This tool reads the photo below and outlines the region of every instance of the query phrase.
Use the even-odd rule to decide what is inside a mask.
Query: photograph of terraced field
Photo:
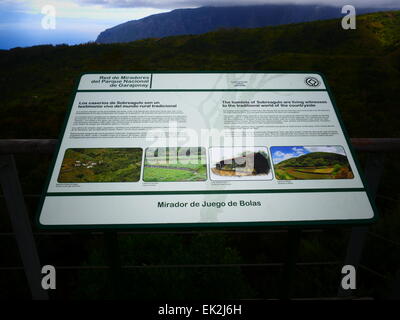
[[[210,149],[210,164],[211,180],[271,180],[272,176],[270,160],[267,147],[214,147]]]
[[[72,148],[66,150],[58,178],[58,183],[76,183],[99,182],[135,182],[139,181],[140,177],[142,157],[142,148]]]
[[[344,150],[342,146],[286,146],[284,147],[271,147],[271,152],[274,165],[275,175],[278,180],[305,180],[328,179],[353,179],[354,175],[351,168]]]
[[[184,181],[188,182],[193,181],[203,181],[207,180],[207,175],[206,152],[205,148],[199,147],[194,147],[190,148],[186,147],[171,148],[167,147],[160,147],[156,148],[146,148],[143,178],[144,182],[179,182]]]

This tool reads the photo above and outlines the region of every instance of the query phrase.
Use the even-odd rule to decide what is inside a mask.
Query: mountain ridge
[[[201,34],[223,28],[251,28],[280,25],[330,19],[344,16],[341,12],[341,8],[332,6],[310,5],[291,5],[269,4],[267,5],[235,6],[223,7],[214,7],[210,6],[197,8],[178,9],[145,17],[141,19],[128,21],[108,29],[100,33],[96,40],[97,43],[108,43],[129,42],[149,38],[161,38],[169,36],[192,34]],[[356,10],[358,14],[387,10],[383,8],[361,8]]]

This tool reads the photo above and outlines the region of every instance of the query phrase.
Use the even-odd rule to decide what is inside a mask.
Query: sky
[[[284,147],[271,147],[271,152],[274,165],[278,163],[285,160],[296,157],[313,152],[326,152],[335,153],[343,155],[346,155],[343,147],[339,146],[288,146]]]
[[[168,11],[179,8],[192,8],[206,6],[244,5],[273,3],[320,4],[341,6],[345,4],[350,4],[361,7],[400,7],[400,0],[309,0],[195,0],[56,0],[0,0],[0,49],[8,49],[19,46],[23,47],[41,44],[58,44],[65,43],[70,45],[94,41],[101,31],[127,21],[139,19],[151,15]],[[51,19],[54,12],[56,19]]]

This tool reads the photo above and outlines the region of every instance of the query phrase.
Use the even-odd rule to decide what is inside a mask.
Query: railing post
[[[365,242],[368,230],[368,227],[353,227],[351,233],[350,238],[348,244],[346,256],[344,263],[344,265],[353,265],[357,270],[360,263]],[[365,170],[365,175],[366,181],[368,185],[371,196],[375,199],[381,177],[383,172],[385,155],[379,151],[378,153],[370,153],[368,156],[366,165]],[[344,290],[340,285],[338,291],[338,296],[344,297],[348,297],[353,295],[353,290]]]
[[[26,208],[25,203],[20,184],[13,155],[0,155],[0,181],[9,215],[20,253],[25,272],[33,300],[48,300],[48,294],[41,286],[41,268],[37,250]]]

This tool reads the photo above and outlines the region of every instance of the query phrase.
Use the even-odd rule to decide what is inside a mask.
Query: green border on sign
[[[117,71],[107,71],[103,72],[87,72],[81,73],[74,85],[73,93],[70,98],[69,104],[59,137],[55,153],[54,153],[51,165],[42,194],[35,219],[39,229],[48,230],[70,230],[74,229],[79,230],[92,230],[105,229],[109,230],[126,229],[134,229],[141,230],[145,232],[152,230],[157,231],[191,229],[225,229],[277,227],[302,227],[344,225],[361,225],[375,222],[378,217],[378,211],[367,184],[360,168],[360,165],[341,117],[334,98],[325,76],[321,72],[311,71],[197,71],[139,71],[135,72]],[[134,192],[77,192],[49,193],[47,192],[65,132],[76,96],[77,92],[131,92],[150,91],[154,92],[169,91],[261,91],[326,91],[331,101],[344,136],[362,182],[364,188],[303,189],[245,190],[218,190],[188,191],[180,191]],[[238,193],[246,194],[259,193],[273,193],[282,192],[287,193],[326,192],[344,192],[356,192],[365,191],[367,195],[374,214],[372,218],[366,219],[295,221],[251,222],[225,222],[203,223],[174,223],[152,224],[102,224],[98,225],[94,224],[86,225],[44,225],[40,223],[40,217],[46,196],[97,196],[120,195],[143,195],[166,194],[210,194],[227,193],[231,194]],[[206,89],[190,90],[186,89],[176,90],[171,89],[155,90],[151,90],[152,80],[153,74],[174,74],[191,73],[264,73],[287,74],[316,74],[321,77],[326,89],[302,89],[298,90],[294,89],[289,90],[261,89]],[[78,90],[79,84],[82,77],[87,74],[151,74],[150,89],[130,90]]]

